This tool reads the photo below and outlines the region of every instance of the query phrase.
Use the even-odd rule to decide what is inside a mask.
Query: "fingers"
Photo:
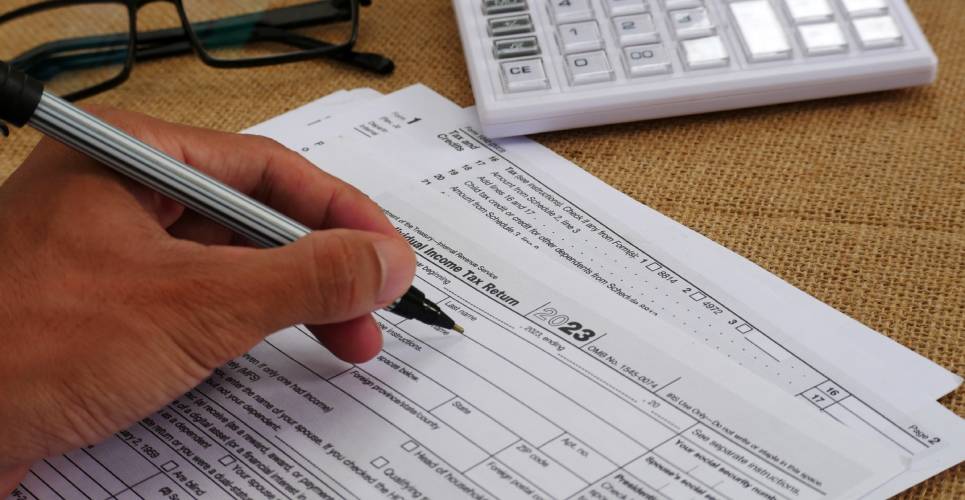
[[[266,138],[225,133],[167,123],[134,113],[98,109],[103,118],[153,146],[244,193],[248,194],[312,228],[322,229],[286,247],[266,250],[219,246],[202,247],[185,243],[183,259],[196,274],[185,282],[200,285],[191,290],[179,286],[185,295],[181,300],[206,309],[206,320],[228,324],[252,335],[241,336],[244,347],[229,337],[195,347],[219,357],[242,353],[267,334],[296,323],[311,324],[321,342],[340,358],[355,362],[371,358],[381,347],[381,334],[369,313],[392,302],[411,285],[416,264],[413,252],[388,221],[378,206],[357,189],[323,172],[297,154]],[[132,186],[135,196],[172,235],[212,246],[232,242],[231,233],[191,212],[183,213],[162,198],[146,197]],[[216,332],[234,332],[231,327],[210,329]],[[179,344],[191,347],[190,338]]]
[[[346,356],[356,357],[369,352],[372,347],[371,334],[375,325],[351,322],[389,304],[404,293],[411,284],[415,269],[415,257],[411,248],[401,239],[366,231],[334,229],[315,232],[292,244],[281,248],[260,250],[237,247],[213,247],[203,249],[205,263],[194,266],[189,282],[205,283],[204,287],[212,296],[199,298],[213,317],[234,321],[245,330],[256,332],[259,338],[246,340],[252,345],[265,335],[294,324],[329,325],[350,322],[344,326],[350,333],[346,339],[326,338],[325,343]],[[348,346],[353,339],[361,339],[362,344],[355,348]],[[231,331],[231,328],[219,328],[218,331]]]
[[[343,361],[354,363],[361,363],[372,359],[381,351],[383,342],[382,332],[371,315],[366,315],[348,321],[329,325],[314,325],[308,327],[316,337],[326,348]]]
[[[255,197],[312,228],[344,227],[394,235],[395,231],[376,204],[355,188],[320,170],[305,159],[276,142],[264,137],[227,133],[169,123],[141,115],[113,110],[95,110],[105,119],[178,159],[245,193]]]

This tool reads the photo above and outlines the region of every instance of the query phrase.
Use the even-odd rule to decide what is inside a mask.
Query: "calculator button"
[[[789,58],[791,54],[791,48],[779,18],[768,0],[751,0],[730,3],[729,7],[739,29],[744,49],[748,59],[753,62],[769,61]]]
[[[558,29],[558,39],[561,51],[564,53],[584,52],[603,48],[603,40],[598,25],[595,20],[586,22],[574,23],[560,25]]]
[[[549,87],[549,83],[540,58],[533,59],[505,61],[500,64],[502,81],[506,91],[511,93],[545,89]]]
[[[681,41],[680,45],[684,56],[684,61],[689,69],[701,69],[725,66],[729,65],[729,56],[723,42],[719,36],[712,36],[707,37]]]
[[[603,0],[604,9],[605,9],[608,16],[612,17],[624,15],[643,13],[647,12],[648,10],[647,4],[642,0]]]
[[[671,24],[676,35],[679,39],[693,38],[707,36],[714,34],[715,30],[706,8],[700,7],[690,9],[671,11],[670,14]]]
[[[623,49],[623,57],[627,72],[632,77],[638,77],[669,73],[672,68],[669,55],[666,49],[658,44],[653,45],[646,45],[627,47]]]
[[[880,15],[886,13],[888,9],[887,0],[842,0],[846,11],[853,17]]]
[[[536,55],[540,53],[538,42],[536,37],[522,37],[524,38],[504,39],[495,40],[493,44],[493,54],[498,59],[503,59],[517,57]]]
[[[509,35],[529,33],[533,32],[534,27],[531,17],[527,14],[510,16],[489,19],[487,27],[488,34],[493,37]]]
[[[657,31],[651,14],[641,14],[639,15],[617,17],[613,19],[614,32],[621,46],[650,43],[654,43],[659,41],[659,34]]]
[[[789,14],[795,23],[802,23],[823,21],[830,20],[834,14],[828,0],[784,0]]]
[[[571,85],[580,85],[613,80],[614,75],[613,70],[604,51],[595,52],[569,55],[565,57],[567,71]]]
[[[587,21],[593,19],[593,11],[589,0],[548,0],[548,10],[552,18],[554,23],[559,24],[573,22]]]
[[[482,0],[482,11],[484,15],[500,14],[505,13],[516,12],[526,10],[526,0]]]
[[[829,23],[803,25],[798,28],[799,35],[806,54],[810,56],[841,53],[847,50],[847,41],[843,32],[837,23],[831,22]]]
[[[901,32],[897,25],[891,16],[886,15],[884,16],[855,19],[853,24],[859,40],[863,48],[870,49],[896,46],[901,45],[903,40]]]
[[[664,0],[664,5],[666,10],[671,10],[701,7],[704,3],[700,0]]]

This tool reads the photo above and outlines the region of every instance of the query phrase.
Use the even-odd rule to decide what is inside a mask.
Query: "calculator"
[[[921,85],[934,81],[938,61],[904,0],[453,0],[483,133],[495,137],[724,110]]]

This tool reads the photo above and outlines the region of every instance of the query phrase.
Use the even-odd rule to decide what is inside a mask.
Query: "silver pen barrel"
[[[34,128],[98,160],[116,171],[145,185],[247,238],[256,244],[265,247],[283,246],[311,233],[309,228],[260,203],[106,123],[96,117],[45,91],[29,123]]]

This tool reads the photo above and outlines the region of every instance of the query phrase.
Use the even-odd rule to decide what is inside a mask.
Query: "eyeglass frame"
[[[208,53],[201,38],[195,30],[194,25],[188,18],[182,0],[44,0],[0,15],[0,24],[33,14],[65,7],[101,4],[120,4],[127,7],[128,15],[128,40],[123,68],[117,75],[96,85],[70,93],[62,97],[69,100],[76,100],[94,95],[118,86],[129,78],[135,62],[138,42],[137,15],[140,9],[146,5],[159,2],[169,3],[174,5],[189,43],[195,52],[206,65],[221,68],[246,68],[303,61],[323,56],[343,53],[352,49],[358,38],[359,26],[359,5],[362,0],[342,0],[348,2],[351,22],[351,34],[344,43],[302,50],[292,53],[237,59],[220,59]],[[331,3],[323,1],[307,2],[297,7],[309,6],[314,3]]]

